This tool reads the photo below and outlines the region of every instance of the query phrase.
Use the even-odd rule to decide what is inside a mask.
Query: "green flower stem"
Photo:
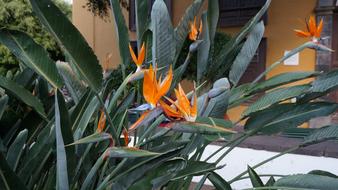
[[[110,116],[109,113],[106,108],[104,102],[100,96],[100,95],[96,93],[96,95],[106,116],[106,120],[107,119],[109,124],[112,128],[112,135],[114,139],[117,146],[120,146],[119,137],[116,132]]]
[[[294,49],[288,53],[283,57],[276,62],[271,65],[262,73],[251,83],[254,84],[261,80],[264,76],[277,66],[283,62],[287,59],[296,54],[307,48],[311,47],[315,44],[312,42],[307,42],[302,45]]]
[[[294,151],[300,148],[302,146],[300,145],[293,147],[276,155],[269,158],[251,167],[253,169],[257,168],[277,158],[286,154]],[[229,181],[230,184],[236,181],[241,180],[241,177],[245,175],[246,173],[247,175],[247,171],[245,171],[241,173],[240,174]]]
[[[285,175],[273,174],[259,174],[259,177],[285,177]],[[235,181],[238,181],[250,178],[250,176],[245,176],[243,177],[242,177]]]

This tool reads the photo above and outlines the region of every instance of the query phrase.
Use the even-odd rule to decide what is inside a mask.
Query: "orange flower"
[[[124,141],[124,145],[127,146],[128,146],[129,142],[129,135],[127,130],[125,128],[123,131]]]
[[[106,123],[106,117],[104,112],[102,111],[104,110],[101,110],[101,114],[98,122],[97,132],[100,133],[104,130]]]
[[[191,103],[188,99],[180,84],[179,85],[178,89],[175,89],[175,93],[177,100],[176,102],[168,98],[167,98],[170,103],[172,103],[172,106],[167,105],[164,101],[160,101],[160,103],[164,111],[167,116],[178,120],[183,119],[190,122],[195,122],[197,115],[197,97],[195,92],[194,95],[191,101]]]
[[[151,109],[155,108],[157,104],[161,97],[165,95],[168,91],[171,85],[172,79],[173,79],[172,66],[170,66],[167,76],[166,76],[162,82],[161,77],[161,75],[159,80],[158,82],[156,78],[157,68],[153,69],[151,64],[149,69],[145,71],[144,75],[143,86],[143,94],[144,98],[146,101],[151,107]]]
[[[195,16],[193,24],[191,21],[190,24],[190,28],[189,39],[193,41],[196,41],[199,35],[202,31],[202,21],[200,21],[199,29],[197,29],[196,21],[196,17]]]
[[[143,62],[145,58],[145,44],[143,43],[138,56],[137,58],[136,56],[130,44],[129,43],[129,48],[130,52],[133,62],[137,65],[137,69],[136,72],[141,70],[141,67]]]
[[[317,25],[316,21],[314,16],[311,16],[308,22],[307,24],[306,22],[307,27],[307,31],[297,30],[293,30],[295,31],[297,36],[305,38],[311,38],[313,42],[318,42],[319,38],[320,38],[323,27],[323,19],[321,19],[318,26]]]

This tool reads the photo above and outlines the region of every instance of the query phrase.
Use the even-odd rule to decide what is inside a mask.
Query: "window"
[[[267,45],[266,38],[263,38],[259,46],[255,55],[251,61],[251,62],[239,82],[241,84],[252,82],[254,80],[263,72],[265,71],[266,65],[266,53]],[[264,79],[265,78],[261,79],[264,80]]]
[[[266,2],[266,0],[219,0],[220,15],[219,22],[220,27],[241,26],[246,24],[252,17],[256,15],[256,14]],[[264,22],[266,23],[267,19],[267,15],[266,13],[263,17]]]
[[[136,23],[135,6],[135,0],[129,0],[130,9],[129,10],[129,30],[134,32],[135,30],[136,32]],[[171,9],[172,5],[171,0],[164,0],[164,2],[166,3],[170,16],[171,14]],[[148,12],[149,18],[151,13],[151,8],[155,0],[147,0],[148,2],[148,7],[149,7]]]

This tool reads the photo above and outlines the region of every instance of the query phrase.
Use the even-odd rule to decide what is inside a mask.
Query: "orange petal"
[[[193,98],[193,104],[191,109],[190,114],[192,117],[196,117],[197,115],[197,96],[195,91]]]
[[[129,130],[133,130],[137,128],[149,113],[150,112],[144,112],[140,117],[134,124],[129,127]]]
[[[299,30],[294,30],[297,36],[302,37],[306,37],[304,38],[309,37],[312,35],[308,32],[307,32]]]
[[[183,89],[179,83],[178,88],[178,92],[176,89],[175,93],[178,100],[178,105],[179,103],[180,107],[182,107],[187,114],[190,115],[190,102],[186,96],[186,95]]]
[[[163,96],[167,93],[170,88],[172,82],[173,76],[172,66],[170,64],[170,67],[167,75],[164,79],[159,85],[159,89],[157,90],[157,94],[155,100],[157,100],[157,101]]]
[[[188,116],[187,112],[185,112],[185,110],[176,102],[166,97],[167,100],[174,105],[175,105],[178,110],[181,114],[179,115],[182,115],[184,117]]]
[[[143,43],[141,48],[140,51],[138,59],[138,61],[137,65],[140,66],[141,66],[144,60],[145,56],[145,44]]]
[[[129,43],[129,48],[130,54],[133,60],[133,61],[137,66],[138,64],[138,60],[130,44]]]
[[[154,76],[155,74],[153,70],[152,66],[151,64],[149,70],[145,71],[144,75],[143,86],[143,95],[145,100],[150,104],[154,106],[154,104],[156,104],[155,100],[156,88],[157,88],[154,82],[155,79],[156,81],[156,76]]]
[[[203,25],[203,24],[202,20],[200,20],[199,33],[200,35],[202,33]]]
[[[105,127],[106,122],[106,118],[104,113],[101,109],[101,113],[98,123],[97,132],[101,133],[104,129]]]
[[[124,145],[127,146],[128,146],[129,142],[129,135],[127,130],[125,128],[123,131],[124,141]]]
[[[321,19],[316,31],[315,37],[320,38],[322,32],[323,26],[323,19]]]
[[[309,31],[312,36],[314,36],[317,30],[315,17],[313,16],[311,16],[308,23]]]
[[[160,101],[160,104],[163,110],[167,116],[177,118],[182,118],[182,115],[174,108],[170,106],[163,101]]]

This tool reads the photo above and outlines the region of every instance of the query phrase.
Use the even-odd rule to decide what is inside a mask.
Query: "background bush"
[[[49,53],[52,59],[57,60],[63,60],[64,57],[60,49],[57,45],[55,41],[43,28],[40,24],[38,20],[35,16],[32,10],[30,3],[26,0],[0,0],[0,28],[4,27],[22,31],[26,32],[29,35],[39,44],[43,46]],[[9,69],[14,73],[18,67],[18,62],[15,58],[5,46],[0,45],[0,75],[5,75]],[[70,20],[71,18],[71,5],[62,0],[53,0],[58,7],[65,13]]]

